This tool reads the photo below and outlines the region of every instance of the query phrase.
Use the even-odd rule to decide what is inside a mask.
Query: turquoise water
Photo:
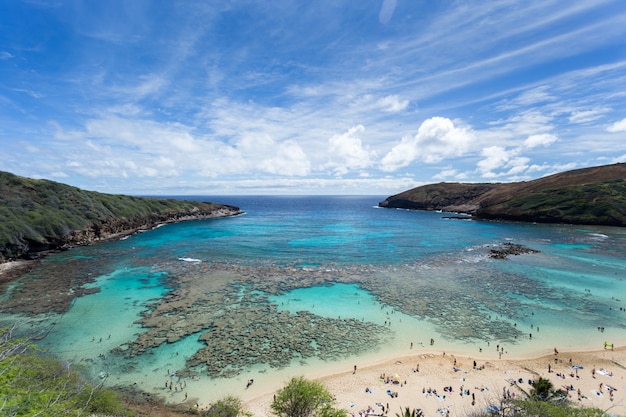
[[[280,384],[290,375],[332,372],[366,362],[423,351],[449,351],[489,357],[495,354],[489,346],[504,345],[512,357],[546,352],[557,346],[561,349],[601,348],[603,342],[626,343],[626,230],[620,228],[490,222],[444,219],[445,213],[381,209],[375,206],[383,197],[201,197],[197,198],[237,205],[247,213],[238,217],[172,224],[122,240],[69,250],[47,257],[35,271],[1,288],[1,319],[5,325],[18,321],[25,332],[39,331],[43,336],[37,343],[53,355],[83,366],[87,376],[111,385],[141,388],[174,402],[182,400],[182,391],[166,389],[166,383],[183,384],[190,397],[206,402],[231,393],[249,398]],[[489,259],[489,251],[506,242],[521,244],[539,251],[502,260]],[[29,304],[52,309],[55,293],[73,293],[92,292],[74,299],[67,311],[40,313],[29,310]],[[59,282],[48,294],[28,293],[43,282]],[[264,381],[245,390],[246,380]]]

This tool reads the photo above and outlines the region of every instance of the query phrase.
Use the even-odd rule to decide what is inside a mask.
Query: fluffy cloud
[[[55,130],[55,137],[67,144],[65,167],[69,170],[90,177],[171,177],[186,173],[199,176],[214,178],[221,175],[248,175],[254,172],[287,176],[303,176],[311,173],[311,162],[297,141],[291,139],[275,140],[270,134],[248,132],[228,142],[196,134],[187,126],[175,123],[160,123],[148,120],[108,116],[87,121],[83,130],[65,132],[58,123],[52,123],[51,128]]]
[[[381,170],[389,172],[394,171],[408,165],[414,161],[419,160],[429,163],[436,163],[448,157],[459,156],[467,151],[474,135],[469,129],[455,126],[452,120],[442,117],[434,117],[423,121],[415,137],[405,137],[384,156],[381,162]]]
[[[482,150],[481,155],[483,159],[477,163],[478,168],[484,178],[492,178],[498,176],[493,172],[497,169],[499,169],[507,164],[513,155],[514,151],[508,150],[500,146],[491,146]]]
[[[620,132],[626,132],[626,118],[623,119],[614,123],[610,126],[606,130],[613,133]]]
[[[545,147],[550,145],[558,140],[557,136],[550,134],[538,134],[536,135],[531,135],[524,141],[523,146],[528,149],[534,148],[539,146],[543,146]]]
[[[500,146],[491,146],[483,149],[481,153],[482,159],[477,164],[477,168],[483,178],[490,179],[505,176],[517,176],[526,173],[531,169],[530,162],[530,158],[520,155],[525,151],[541,146],[546,147],[556,142],[558,138],[551,134],[538,134],[536,135],[530,135],[520,146],[512,148],[507,148]]]
[[[363,147],[362,142],[359,136],[366,130],[363,125],[358,125],[351,128],[346,132],[340,135],[334,135],[329,139],[328,144],[329,161],[326,167],[334,170],[336,174],[341,175],[345,174],[351,170],[367,168],[372,165],[372,158],[374,155],[367,149]]]

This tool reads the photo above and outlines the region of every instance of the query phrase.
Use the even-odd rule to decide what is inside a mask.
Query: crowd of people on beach
[[[584,378],[582,365],[574,363],[572,359],[564,360],[555,347],[553,361],[548,363],[548,375],[535,371],[531,371],[526,368],[504,371],[505,376],[502,380],[503,384],[501,394],[497,394],[493,382],[488,385],[478,385],[471,389],[467,386],[467,382],[473,379],[471,373],[487,369],[484,364],[480,364],[471,358],[463,361],[471,360],[472,370],[463,370],[463,364],[457,363],[457,357],[443,353],[443,362],[450,361],[454,373],[461,373],[461,377],[456,377],[460,383],[458,389],[450,383],[442,387],[422,386],[421,392],[425,400],[423,404],[415,403],[415,397],[411,392],[413,410],[419,411],[418,416],[423,416],[425,409],[443,416],[449,416],[453,407],[494,407],[492,401],[497,400],[522,398],[536,386],[538,377],[553,381],[555,390],[560,390],[571,400],[579,402],[590,398],[583,393],[583,378],[588,390],[589,380]],[[408,389],[414,390],[415,377],[401,380],[398,373],[379,373],[378,382],[392,404],[400,404],[394,399],[405,398],[403,391],[407,389],[407,384],[412,385]],[[351,410],[350,415],[356,417],[391,415],[390,404],[376,401],[374,406],[367,405],[356,412]],[[608,400],[613,401],[618,392],[617,388],[604,382],[599,382],[598,388],[591,390],[592,395],[599,398],[608,395]],[[612,371],[593,366],[588,372],[594,379],[598,374],[611,379],[614,375]],[[365,394],[374,394],[377,384],[372,384],[365,389]],[[410,370],[412,374],[420,374],[420,363]],[[425,371],[430,372],[429,376],[424,375],[424,382],[432,380],[432,368]],[[499,344],[496,348],[499,355],[506,352]],[[467,401],[449,400],[457,395]],[[555,379],[568,381],[563,384],[556,383]],[[519,375],[513,378],[506,378],[507,374]],[[435,407],[429,398],[436,400],[438,405]],[[355,404],[351,401],[350,408],[355,408]],[[387,388],[388,384],[398,388]],[[374,396],[373,400],[382,398]]]

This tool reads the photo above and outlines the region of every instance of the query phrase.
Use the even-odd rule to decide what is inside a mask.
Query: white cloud
[[[531,135],[524,141],[523,146],[529,149],[534,148],[538,146],[542,146],[546,147],[557,141],[559,139],[555,135],[549,134],[538,134],[536,135]]]
[[[111,89],[113,91],[124,96],[128,96],[136,101],[151,95],[157,94],[169,85],[169,81],[164,76],[157,74],[147,74],[139,77],[139,82],[134,84],[116,86]]]
[[[597,109],[595,110],[575,111],[571,113],[569,119],[570,123],[574,123],[581,124],[590,122],[598,119],[602,117],[602,115],[608,111],[607,109]]]
[[[478,171],[483,178],[492,179],[499,177],[507,177],[511,180],[519,180],[522,174],[526,174],[538,170],[538,165],[530,165],[531,159],[521,153],[541,146],[546,147],[558,141],[557,136],[550,134],[537,134],[528,136],[520,146],[508,148],[501,146],[492,146],[484,148],[481,152],[482,159],[477,164]]]
[[[626,162],[626,154],[624,154],[622,155],[612,159],[610,163],[614,164],[617,163],[622,163]]]
[[[389,112],[394,113],[402,111],[408,107],[409,101],[400,99],[398,95],[389,95],[379,100],[378,103],[385,111]]]
[[[513,115],[504,121],[500,121],[493,124],[500,125],[500,130],[518,136],[528,136],[540,133],[545,133],[554,129],[554,126],[550,123],[554,120],[554,116],[546,114],[538,110],[533,109],[531,110],[526,110],[522,112],[513,114]]]
[[[551,101],[555,100],[555,97],[547,91],[547,87],[543,86],[536,88],[523,92],[515,101],[516,104],[526,107],[526,106],[535,105],[539,103]]]
[[[391,19],[395,10],[397,4],[397,0],[384,0],[380,10],[379,15],[379,21],[385,26]]]
[[[457,169],[447,168],[433,176],[433,179],[438,180],[446,180],[452,178],[456,178],[459,174]]]
[[[525,172],[529,167],[528,163],[530,162],[530,158],[526,157],[519,156],[511,159],[504,167],[509,168],[505,175],[508,176],[516,176],[521,174]]]
[[[512,150],[507,150],[503,147],[499,146],[491,146],[482,150],[481,154],[484,158],[477,163],[478,168],[484,178],[494,178],[498,176],[494,171],[501,168],[506,165],[514,154]]]
[[[372,165],[372,158],[374,154],[364,147],[359,136],[366,130],[363,125],[358,125],[351,128],[346,132],[340,135],[333,135],[328,141],[328,154],[329,160],[327,167],[333,169],[336,174],[343,175],[354,169],[363,169]]]
[[[414,161],[419,160],[429,163],[435,163],[449,157],[460,156],[467,151],[473,138],[473,133],[468,128],[455,126],[452,120],[442,117],[433,117],[424,121],[414,137],[403,137],[399,144],[395,145],[390,152],[385,155],[381,162],[382,171],[394,171],[408,165]]]
[[[621,132],[626,132],[626,118],[623,119],[614,123],[610,126],[607,129],[607,131],[612,133]]]
[[[311,170],[311,163],[303,150],[295,141],[288,140],[278,145],[274,144],[275,154],[269,158],[262,160],[258,165],[260,169],[268,173],[287,176],[305,176],[309,174]]]
[[[113,115],[105,118],[93,119],[86,122],[84,131],[64,132],[58,123],[50,123],[56,132],[55,136],[72,142],[66,158],[72,161],[67,167],[86,176],[127,177],[167,177],[185,175],[193,175],[213,178],[225,175],[249,175],[255,172],[283,176],[303,176],[311,173],[311,163],[306,153],[295,139],[276,140],[268,133],[247,131],[229,141],[194,134],[190,127],[177,123],[160,123],[152,120],[128,119]]]

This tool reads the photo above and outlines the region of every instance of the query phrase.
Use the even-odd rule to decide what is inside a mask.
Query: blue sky
[[[419,185],[440,181],[501,182],[527,180],[566,170],[626,161],[626,3],[622,0],[564,1],[403,0],[261,1],[127,1],[4,0],[0,2],[0,169],[24,176],[50,179],[87,189],[113,193],[162,195],[289,194],[394,194]]]

